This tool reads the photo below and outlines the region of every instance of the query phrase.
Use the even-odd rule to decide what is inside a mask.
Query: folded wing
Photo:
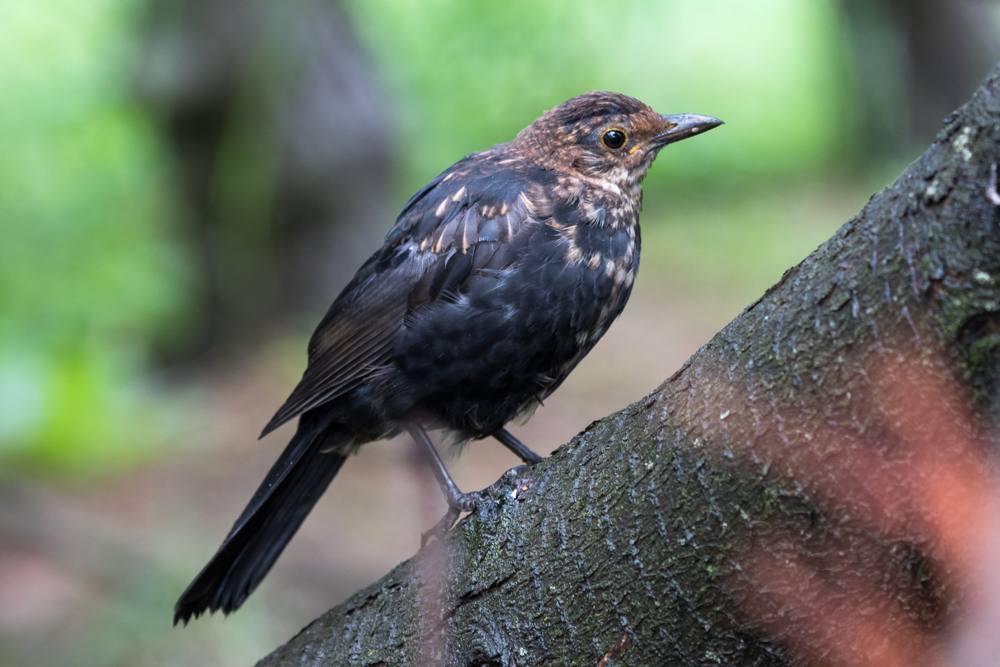
[[[524,194],[532,180],[545,175],[511,171],[493,154],[466,157],[434,180],[407,203],[387,237],[385,245],[366,262],[331,307],[310,340],[308,366],[299,384],[261,433],[262,437],[298,415],[336,399],[363,384],[391,362],[397,333],[405,324],[407,313],[462,290],[477,276],[509,269],[520,257],[518,237],[533,216]]]

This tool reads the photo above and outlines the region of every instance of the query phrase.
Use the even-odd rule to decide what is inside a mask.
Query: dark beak
[[[716,118],[692,114],[662,115],[661,120],[665,125],[665,131],[654,137],[653,144],[658,148],[704,132],[723,124],[723,121]]]

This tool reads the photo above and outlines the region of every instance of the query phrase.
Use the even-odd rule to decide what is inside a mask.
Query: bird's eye
[[[605,146],[610,149],[615,150],[624,146],[628,139],[627,135],[623,130],[617,129],[612,129],[605,132],[602,136],[602,141]]]

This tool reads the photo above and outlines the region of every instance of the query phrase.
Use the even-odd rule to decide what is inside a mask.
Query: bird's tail
[[[175,605],[174,624],[188,621],[206,611],[214,612],[220,609],[226,614],[238,609],[267,573],[343,464],[345,457],[327,450],[345,435],[327,418],[308,413],[301,417],[297,432],[270,471],[214,556],[187,588]]]

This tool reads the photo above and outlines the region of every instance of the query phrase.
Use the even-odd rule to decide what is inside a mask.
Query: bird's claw
[[[430,529],[421,535],[421,549],[432,539],[442,540],[444,536],[454,525],[463,511],[474,511],[481,500],[493,497],[492,486],[479,492],[459,493],[445,497],[449,507],[444,517]]]
[[[460,510],[450,506],[445,516],[433,527],[421,535],[421,550],[432,539],[442,540],[444,536],[456,522],[460,514]]]

